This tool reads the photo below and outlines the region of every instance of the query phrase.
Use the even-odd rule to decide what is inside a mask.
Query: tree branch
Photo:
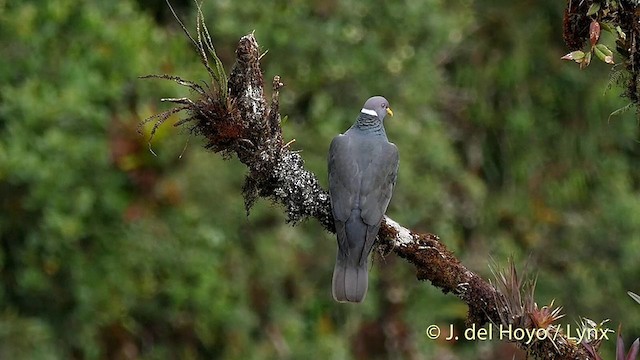
[[[215,81],[209,89],[196,100],[187,102],[182,99],[164,99],[179,105],[178,110],[187,110],[189,116],[175,125],[191,124],[190,130],[208,139],[206,147],[227,157],[235,155],[249,170],[243,190],[247,212],[258,197],[263,197],[284,206],[289,222],[294,223],[310,218],[318,220],[327,231],[335,232],[331,211],[329,194],[321,187],[315,175],[304,168],[304,161],[298,152],[291,151],[283,141],[279,110],[279,90],[283,85],[277,75],[272,82],[273,95],[269,107],[264,94],[264,82],[259,63],[260,54],[258,45],[252,33],[240,39],[236,52],[236,60],[228,80],[228,92],[216,89],[214,85],[226,82]],[[499,324],[512,315],[499,299],[504,297],[495,287],[465,267],[446,247],[436,235],[412,232],[386,216],[378,235],[379,244],[392,248],[394,252],[414,265],[419,280],[428,280],[445,293],[452,293],[466,303],[469,308],[467,322],[480,326],[488,322]],[[536,341],[526,346],[523,340],[519,345],[531,354],[542,358],[565,359],[589,359],[588,354],[582,346],[573,343],[561,334],[553,344],[550,340]],[[199,86],[176,77],[164,76],[190,88]],[[166,118],[162,113],[144,122],[159,119],[156,128]],[[199,49],[199,55],[203,54],[205,49]]]

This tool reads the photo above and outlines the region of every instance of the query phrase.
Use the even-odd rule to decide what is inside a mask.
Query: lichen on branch
[[[260,49],[253,33],[241,37],[236,50],[236,60],[228,79],[217,78],[223,71],[211,72],[215,68],[209,65],[209,57],[213,57],[214,65],[219,62],[198,8],[198,37],[192,37],[181,22],[180,23],[212,77],[211,85],[203,87],[193,82],[171,75],[157,75],[147,76],[175,81],[195,92],[195,98],[162,99],[177,106],[144,120],[140,126],[155,121],[152,133],[173,114],[184,111],[188,116],[173,125],[187,127],[193,133],[207,139],[206,148],[229,158],[234,156],[247,167],[248,171],[243,191],[247,212],[258,197],[263,197],[283,206],[289,221],[295,223],[311,218],[317,219],[327,231],[335,232],[329,195],[320,185],[316,176],[304,168],[304,161],[299,152],[292,151],[283,139],[279,110],[279,92],[283,85],[278,75],[272,81],[272,95],[270,103],[266,100],[263,76],[260,66]],[[436,235],[415,233],[386,216],[377,237],[379,244],[390,249],[415,266],[418,279],[429,281],[445,293],[452,293],[469,306],[468,322],[479,326],[489,322],[499,323],[501,318],[509,314],[495,301],[503,296],[495,287],[467,268],[449,251]],[[533,354],[549,354],[555,359],[587,359],[587,353],[578,345],[569,342],[563,337],[564,341],[558,346],[545,342],[539,342]]]

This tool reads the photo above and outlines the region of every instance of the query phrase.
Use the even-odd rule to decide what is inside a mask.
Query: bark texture
[[[290,222],[295,223],[312,217],[320,222],[327,231],[335,232],[331,214],[329,194],[321,187],[315,175],[305,169],[303,160],[299,153],[289,149],[289,144],[284,143],[280,124],[279,103],[279,92],[283,84],[277,75],[271,84],[272,96],[270,103],[265,97],[263,76],[260,66],[260,53],[258,44],[253,34],[248,34],[240,39],[236,52],[236,61],[227,81],[214,81],[211,88],[202,88],[196,84],[176,77],[165,75],[157,77],[173,80],[196,91],[199,97],[195,99],[162,99],[179,105],[174,109],[149,119],[145,123],[156,119],[156,128],[171,114],[185,110],[189,115],[175,126],[189,126],[194,133],[204,136],[208,140],[207,148],[227,156],[236,156],[249,170],[243,190],[247,212],[258,197],[264,197],[283,206]],[[434,234],[412,232],[386,216],[378,235],[379,244],[389,247],[399,256],[415,266],[417,279],[429,281],[445,293],[452,293],[469,306],[467,322],[479,326],[491,322],[500,324],[501,320],[510,316],[497,300],[502,295],[488,282],[465,267]],[[591,359],[583,346],[572,343],[564,336],[560,336],[554,344],[550,341],[539,341],[529,345],[517,344],[531,355],[546,359]],[[201,57],[206,49],[191,38]],[[228,89],[215,89],[216,84],[228,84]]]

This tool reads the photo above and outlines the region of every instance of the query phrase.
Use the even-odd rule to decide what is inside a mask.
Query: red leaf
[[[593,20],[590,25],[589,33],[591,45],[594,46],[596,45],[598,41],[600,36],[601,28],[599,22]]]
[[[620,330],[620,325],[618,328],[618,332],[616,350],[616,360],[625,360],[625,354],[624,343]]]

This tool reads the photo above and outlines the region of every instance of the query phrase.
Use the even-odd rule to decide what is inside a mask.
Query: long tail
[[[353,302],[358,303],[363,301],[366,295],[368,284],[368,273],[366,261],[363,266],[353,266],[337,259],[334,269],[332,284],[332,293],[335,300],[341,302]]]
[[[333,296],[336,301],[343,302],[362,302],[366,294],[368,285],[368,279],[367,258],[371,249],[366,240],[370,229],[362,220],[360,209],[353,209],[351,214],[346,223],[336,224],[336,230],[338,241],[338,249],[332,282]]]

